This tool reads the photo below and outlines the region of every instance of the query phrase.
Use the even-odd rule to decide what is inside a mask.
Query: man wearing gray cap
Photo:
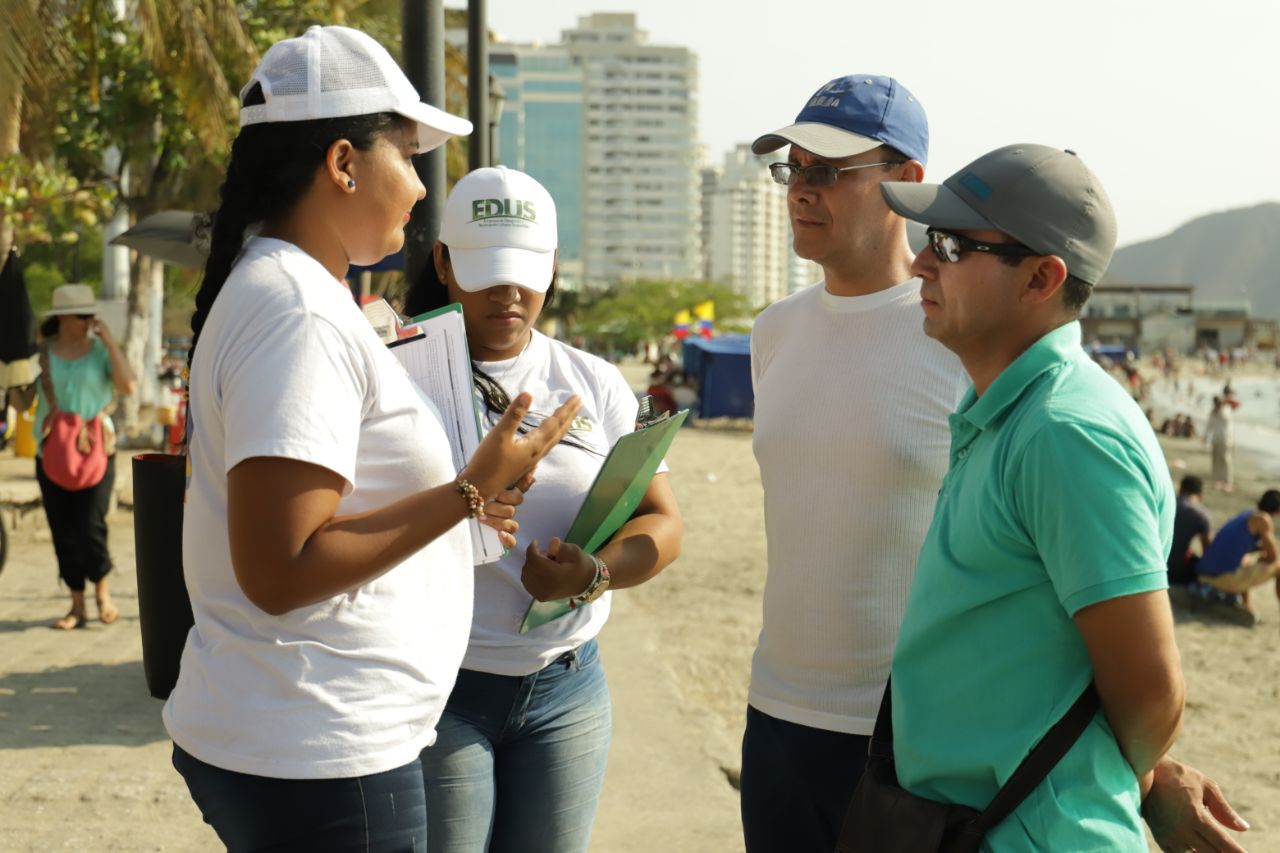
[[[987,835],[993,849],[1147,850],[1140,811],[1160,761],[1178,733],[1185,691],[1166,593],[1165,557],[1170,547],[1174,501],[1164,455],[1139,407],[1082,351],[1078,316],[1111,259],[1117,233],[1112,207],[1098,179],[1073,152],[1026,144],[1003,147],[978,159],[939,185],[884,183],[880,189],[893,211],[929,226],[929,244],[911,268],[922,280],[923,331],[957,355],[974,383],[950,420],[950,463],[921,552],[893,660],[891,685],[893,737],[898,782],[914,795],[983,810],[1029,751],[1093,682],[1102,707],[1073,746],[1015,811]]]

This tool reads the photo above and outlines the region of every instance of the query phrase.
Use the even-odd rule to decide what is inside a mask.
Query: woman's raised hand
[[[521,392],[513,400],[495,426],[490,430],[466,465],[460,476],[474,486],[487,502],[532,471],[539,461],[565,436],[581,406],[580,396],[574,395],[559,407],[536,428],[523,435],[518,434],[518,428],[528,413],[533,398],[526,392]]]

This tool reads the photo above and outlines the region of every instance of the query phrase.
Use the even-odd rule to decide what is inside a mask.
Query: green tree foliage
[[[571,330],[573,336],[582,335],[594,349],[630,351],[646,341],[661,340],[672,333],[675,313],[709,300],[715,303],[717,332],[739,329],[741,319],[752,315],[747,299],[721,283],[642,280],[618,283],[597,294],[581,293],[576,295],[574,310],[578,319]]]
[[[5,22],[0,28],[0,138],[8,126],[15,128],[11,146],[0,145],[0,226],[17,226],[17,245],[28,248],[40,243],[41,280],[62,283],[77,260],[75,244],[90,226],[102,223],[119,203],[127,206],[134,220],[160,209],[213,210],[237,122],[237,94],[259,57],[275,41],[300,34],[313,24],[344,24],[368,32],[398,58],[401,54],[401,0],[131,0],[125,20],[114,19],[114,4],[103,0],[5,0]],[[446,45],[446,110],[465,115],[465,53]],[[177,302],[170,314],[188,314],[198,276],[188,270],[166,274],[166,303]],[[466,143],[454,140],[446,150],[450,182],[466,173]],[[447,10],[447,26],[465,26],[465,11]],[[82,280],[98,280],[99,267],[81,263]]]
[[[0,150],[0,186],[5,196],[0,222],[17,227],[18,246],[62,241],[68,248],[62,257],[48,258],[53,269],[70,267],[78,227],[100,223],[119,203],[127,206],[135,217],[166,207],[209,208],[216,197],[217,180],[235,125],[235,101],[227,79],[243,77],[258,55],[229,0],[139,0],[129,6],[133,15],[117,21],[112,4],[101,0],[12,0],[12,27],[0,35],[0,126],[18,126],[21,132],[7,157]],[[85,278],[97,279],[97,270],[85,270]]]
[[[28,247],[37,244],[58,244],[73,246],[79,241],[84,230],[98,225],[111,211],[115,195],[114,188],[104,183],[85,183],[76,177],[60,162],[32,161],[20,154],[0,158],[0,217],[13,226],[18,245]]]

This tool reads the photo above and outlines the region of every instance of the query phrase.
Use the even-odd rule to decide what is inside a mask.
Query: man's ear
[[[356,150],[352,144],[346,139],[338,139],[331,144],[327,150],[324,162],[324,170],[326,178],[343,191],[350,192],[355,189],[354,163]]]
[[[1047,255],[1030,259],[1035,263],[1031,268],[1031,276],[1025,286],[1022,299],[1033,304],[1046,302],[1051,299],[1060,291],[1067,276],[1067,269],[1064,261],[1056,255]]]
[[[897,175],[893,180],[903,182],[922,182],[924,178],[924,166],[917,160],[912,159],[900,164],[897,168]]]

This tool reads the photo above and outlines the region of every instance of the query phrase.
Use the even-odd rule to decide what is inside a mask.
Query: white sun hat
[[[49,317],[64,315],[98,315],[98,307],[96,298],[91,288],[87,285],[76,283],[61,285],[53,290],[51,308],[44,316]]]

